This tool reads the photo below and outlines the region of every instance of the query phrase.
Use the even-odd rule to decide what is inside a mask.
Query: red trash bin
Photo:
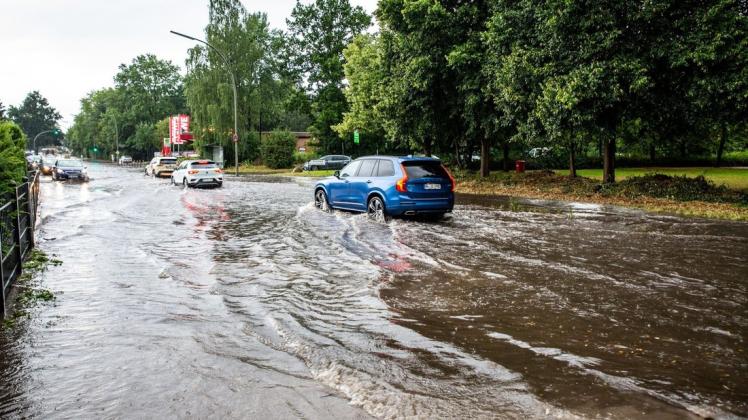
[[[516,173],[523,173],[525,170],[525,161],[523,160],[519,160],[515,161],[515,169]]]

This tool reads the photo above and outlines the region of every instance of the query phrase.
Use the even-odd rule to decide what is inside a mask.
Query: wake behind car
[[[325,170],[334,170],[341,169],[351,162],[351,157],[342,155],[328,155],[322,157],[318,159],[311,160],[305,163],[303,167],[304,171]]]
[[[208,160],[187,160],[182,162],[172,174],[171,179],[171,184],[180,184],[186,187],[221,187],[223,182],[223,172],[215,162]]]
[[[145,173],[146,175],[155,177],[170,176],[174,171],[177,167],[177,158],[173,157],[154,157],[145,168]]]
[[[453,210],[455,181],[453,177],[438,159],[421,157],[403,157],[370,156],[357,159],[331,177],[320,181],[314,186],[315,207],[325,210],[329,208],[340,209],[366,213],[379,220],[384,220],[385,216],[408,215],[432,215],[438,217]]]
[[[80,160],[74,159],[60,159],[55,162],[52,174],[53,180],[78,180],[86,182],[90,180],[87,173],[87,169]]]

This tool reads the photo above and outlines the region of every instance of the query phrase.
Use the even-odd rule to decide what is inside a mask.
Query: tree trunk
[[[615,161],[616,143],[616,139],[614,135],[610,135],[609,137],[603,140],[603,183],[615,183]]]
[[[481,147],[480,170],[480,177],[488,177],[490,174],[490,149],[489,140],[484,137],[481,141]]]
[[[722,158],[724,150],[728,135],[727,125],[723,123],[721,127],[721,131],[720,140],[718,147],[717,153],[716,166],[720,167],[722,163]]]
[[[576,148],[574,143],[570,143],[569,154],[569,177],[572,178],[576,178],[577,175],[576,170]]]
[[[424,155],[428,157],[431,157],[432,155],[432,142],[430,138],[429,139],[425,139],[424,144]]]
[[[502,159],[503,169],[504,172],[508,172],[510,170],[509,153],[510,149],[509,144],[510,143],[506,140],[502,142],[503,155]]]
[[[649,151],[649,155],[650,163],[652,163],[655,161],[656,155],[656,151],[655,146],[654,144],[650,144]]]
[[[680,157],[682,158],[686,158],[687,154],[687,146],[686,141],[684,138],[680,143]]]

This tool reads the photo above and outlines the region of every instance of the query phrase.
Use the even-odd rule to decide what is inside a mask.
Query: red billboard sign
[[[184,144],[184,139],[191,136],[183,135],[190,132],[190,116],[188,115],[181,114],[179,115],[170,117],[170,140],[171,144]]]

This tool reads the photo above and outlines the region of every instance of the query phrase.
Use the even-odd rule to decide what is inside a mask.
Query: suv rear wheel
[[[369,199],[367,207],[367,213],[369,217],[378,222],[386,222],[386,208],[384,203],[382,199],[378,196],[374,196]]]

